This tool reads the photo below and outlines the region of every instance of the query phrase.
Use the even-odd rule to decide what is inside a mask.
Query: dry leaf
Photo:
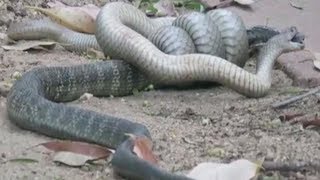
[[[254,3],[256,1],[252,0],[233,0],[236,2],[243,5],[249,5]]]
[[[2,48],[6,50],[12,50],[23,51],[32,49],[43,50],[47,50],[55,48],[56,42],[50,41],[44,41],[34,40],[32,41],[20,41],[15,44],[11,45],[3,45]]]
[[[196,180],[235,180],[233,179],[242,180],[249,180],[256,176],[258,171],[260,168],[260,166],[256,164],[244,159],[240,159],[232,162],[228,164],[220,163],[214,163],[208,162],[202,163],[198,165],[189,172],[187,176]]]
[[[157,10],[156,16],[175,16],[177,13],[175,9],[175,7],[172,1],[170,0],[159,0],[158,2],[154,4],[154,8],[158,9]]]
[[[314,53],[315,59],[313,61],[314,67],[318,70],[320,70],[320,53]]]
[[[95,5],[88,5],[84,7],[56,7],[48,9],[36,7],[32,7],[28,6],[27,8],[35,10],[40,12],[50,17],[50,19],[51,19],[57,23],[75,31],[84,33],[88,33],[93,34],[95,31],[95,19],[100,9],[99,8],[94,6]]]
[[[53,158],[53,161],[58,162],[71,166],[75,167],[82,166],[88,161],[95,160],[95,158],[86,155],[80,154],[75,153],[66,151],[60,151],[55,154]]]
[[[105,59],[105,56],[103,52],[102,51],[96,50],[92,48],[91,48],[87,50],[87,55],[89,59]]]
[[[93,144],[86,143],[82,142],[68,141],[52,141],[54,142],[49,142],[40,144],[48,149],[52,150],[56,152],[65,151],[72,152],[74,153],[92,157],[94,159],[99,159],[108,157],[112,152],[110,149],[100,146]]]
[[[130,134],[127,134],[133,139],[134,142],[134,146],[133,151],[138,157],[147,161],[153,164],[157,164],[158,161],[156,156],[152,153],[152,143],[149,138],[143,137],[138,137],[134,135]]]
[[[303,1],[305,0],[289,0],[291,6],[298,9],[303,9],[304,3]]]

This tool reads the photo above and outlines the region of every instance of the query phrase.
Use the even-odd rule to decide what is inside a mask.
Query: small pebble
[[[80,101],[84,101],[88,100],[93,97],[93,94],[88,93],[84,93],[79,99]]]
[[[17,79],[21,78],[22,74],[20,72],[16,71],[12,74],[12,78]]]
[[[143,101],[143,107],[146,107],[150,105],[148,101],[144,100],[146,101]]]
[[[210,119],[208,118],[203,118],[202,121],[202,125],[206,126],[207,125],[210,123]]]

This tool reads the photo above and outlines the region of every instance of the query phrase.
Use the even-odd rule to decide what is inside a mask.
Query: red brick
[[[313,61],[315,58],[313,54],[307,51],[298,51],[296,52],[292,52],[283,54],[278,58],[277,63],[278,66],[293,80],[293,84],[294,86],[298,86],[306,88],[310,88],[318,86],[320,86],[320,71],[315,68],[313,64]]]

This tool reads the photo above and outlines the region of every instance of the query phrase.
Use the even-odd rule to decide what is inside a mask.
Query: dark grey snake
[[[44,26],[40,23],[32,24],[31,28],[24,27],[25,23],[13,25],[8,29],[8,36],[13,39],[32,39],[42,33],[60,42],[68,44],[71,50],[83,51],[89,47],[101,48],[104,53],[120,60],[110,60],[67,67],[48,67],[36,68],[25,73],[13,86],[7,97],[7,109],[10,120],[21,128],[44,134],[52,137],[90,142],[117,149],[111,161],[113,166],[121,175],[134,179],[163,180],[185,180],[190,178],[166,172],[151,164],[139,158],[132,152],[133,144],[132,139],[124,135],[128,133],[151,138],[149,131],[145,126],[128,120],[97,113],[89,110],[64,105],[59,103],[77,99],[84,93],[90,93],[96,96],[123,96],[131,94],[133,89],[141,90],[151,82],[167,84],[175,84],[202,81],[217,82],[249,97],[260,97],[266,94],[271,85],[271,71],[275,60],[281,53],[304,49],[303,39],[297,29],[293,27],[282,33],[277,33],[259,37],[267,43],[259,51],[256,75],[241,69],[247,59],[249,43],[255,41],[254,37],[248,40],[249,35],[239,17],[226,10],[216,10],[208,12],[206,16],[197,12],[192,16],[184,15],[173,20],[151,20],[141,12],[129,4],[115,2],[107,4],[102,8],[96,20],[96,36],[77,33],[67,30],[55,29],[60,33],[54,33],[51,26]],[[213,37],[207,35],[213,32]],[[151,38],[154,44],[146,38]],[[173,26],[166,26],[172,22]]]

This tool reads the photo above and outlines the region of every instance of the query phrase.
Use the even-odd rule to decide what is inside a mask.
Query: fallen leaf
[[[92,157],[94,159],[99,159],[107,157],[113,152],[109,149],[98,145],[86,143],[85,142],[67,141],[54,141],[52,142],[48,142],[40,144],[48,149],[58,152],[65,151],[83,155]]]
[[[60,151],[55,154],[53,158],[53,161],[62,163],[69,166],[76,167],[82,166],[86,164],[86,162],[93,160],[95,160],[95,158],[86,155],[80,154],[75,153],[66,151]]]
[[[236,2],[242,5],[249,5],[254,3],[256,1],[252,0],[233,0]]]
[[[242,180],[249,180],[256,176],[258,171],[259,170],[261,166],[244,159],[240,159],[232,162],[228,164],[220,163],[215,163],[209,162],[201,163],[194,168],[189,172],[187,176],[196,180],[235,180],[233,179]]]
[[[9,162],[13,162],[26,163],[38,163],[39,161],[35,159],[27,158],[16,158],[8,160]]]
[[[149,138],[143,137],[138,137],[134,135],[130,134],[128,134],[132,139],[133,137],[134,142],[134,146],[133,151],[136,155],[142,159],[143,159],[153,164],[157,164],[158,161],[155,155],[153,154],[152,149],[152,143]]]
[[[95,20],[97,15],[100,10],[101,9],[93,5],[85,5],[87,6],[79,7],[68,7],[70,6],[62,7],[57,7],[49,8],[49,9],[37,7],[27,6],[27,8],[37,11],[38,11],[50,17],[50,19],[51,19],[57,23],[77,32],[88,33],[92,34],[95,33]]]
[[[314,67],[318,70],[320,70],[320,53],[314,53],[315,59],[313,61]]]
[[[20,41],[15,44],[11,45],[3,45],[2,48],[6,50],[12,50],[23,51],[32,49],[41,50],[47,50],[55,48],[56,42],[50,41],[44,41],[34,40],[32,41]]]
[[[52,8],[63,7],[72,9],[76,10],[79,9],[84,11],[89,14],[92,18],[96,19],[97,14],[99,13],[100,9],[99,7],[93,4],[88,4],[78,7],[72,7],[68,6],[63,3],[59,1],[52,1],[54,2],[49,2],[47,3],[48,7]]]
[[[299,9],[303,9],[304,5],[304,0],[289,0],[290,5],[295,8]]]
[[[154,8],[156,8],[157,9],[156,16],[176,16],[177,14],[175,7],[172,1],[170,0],[159,0],[158,2],[154,4]]]

